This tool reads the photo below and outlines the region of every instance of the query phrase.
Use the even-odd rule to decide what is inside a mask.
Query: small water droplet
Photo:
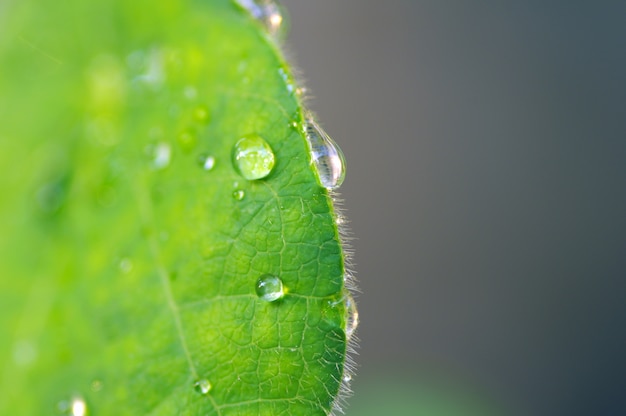
[[[282,298],[285,293],[282,280],[278,277],[270,274],[265,274],[259,278],[256,284],[255,288],[257,296],[263,300],[269,302],[273,302]]]
[[[243,200],[245,196],[245,192],[242,190],[235,190],[233,193],[233,198],[238,201],[239,201]]]
[[[237,171],[246,179],[251,180],[261,179],[267,177],[273,169],[275,162],[275,156],[269,144],[260,136],[253,134],[239,140],[235,145],[233,149],[233,162]]]
[[[99,392],[102,390],[103,386],[103,384],[101,380],[96,380],[98,379],[94,380],[93,380],[90,386],[91,390],[94,392]]]
[[[352,379],[352,375],[350,374],[345,374],[343,377],[343,381],[347,383],[351,382]]]
[[[16,343],[13,349],[13,360],[17,366],[27,366],[31,364],[36,360],[38,353],[36,347],[30,341],[26,340],[21,340]]]
[[[284,68],[280,67],[278,71],[280,76],[286,84],[288,92],[291,93],[294,91],[294,87],[292,82]]]
[[[186,88],[185,86],[183,93],[186,99],[187,98],[188,100],[192,100],[196,98],[197,96],[197,91],[195,87],[191,86],[187,86]]]
[[[238,4],[244,8],[265,27],[269,34],[273,36],[283,36],[286,30],[286,14],[281,6],[275,0],[235,0]]]
[[[60,401],[57,405],[57,410],[62,414],[70,416],[85,416],[87,413],[87,407],[86,403],[83,398],[79,397],[74,397],[71,401],[65,400]]]
[[[209,111],[207,107],[203,105],[201,105],[196,107],[193,111],[193,117],[197,122],[206,124],[209,120]]]
[[[359,322],[359,316],[356,304],[353,298],[350,294],[347,294],[344,299],[346,311],[346,328],[345,333],[348,340],[352,337],[356,330],[358,326]]]
[[[315,166],[322,186],[328,189],[334,189],[340,187],[345,178],[345,160],[342,151],[336,144],[321,128],[313,119],[312,117],[308,117],[306,121],[305,131],[310,148],[312,162]]]
[[[215,164],[215,159],[213,156],[205,154],[201,154],[198,158],[198,163],[201,168],[207,171],[211,171],[214,168]]]
[[[65,176],[60,176],[50,181],[39,188],[36,195],[36,199],[41,210],[48,214],[54,214],[60,211],[67,198],[67,189],[69,185],[69,178]]]
[[[178,134],[177,141],[183,151],[188,152],[194,149],[197,143],[197,135],[193,130],[187,129]]]
[[[132,270],[133,266],[132,262],[131,260],[127,258],[124,258],[120,260],[119,267],[122,272],[126,274],[130,272]]]
[[[194,390],[199,393],[204,394],[206,394],[211,390],[212,386],[208,379],[201,379],[203,380],[196,381],[194,384]]]
[[[168,143],[161,142],[157,144],[154,148],[153,155],[153,159],[152,163],[154,168],[159,170],[164,169],[169,165],[171,158],[171,149]]]

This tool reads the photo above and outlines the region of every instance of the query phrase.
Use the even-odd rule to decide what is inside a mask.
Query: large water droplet
[[[212,386],[208,379],[201,379],[203,380],[199,380],[194,383],[194,390],[199,393],[202,394],[206,394],[211,390]]]
[[[255,290],[257,295],[263,300],[269,302],[273,302],[280,299],[284,296],[284,288],[282,280],[278,277],[270,274],[265,274],[259,278],[256,284]]]
[[[322,186],[328,189],[334,189],[340,187],[345,178],[345,161],[344,156],[341,150],[331,138],[322,129],[314,120],[310,115],[306,121],[305,130],[311,153],[312,162],[315,166]]]
[[[244,8],[265,27],[269,34],[273,36],[282,36],[286,30],[286,15],[283,8],[274,0],[235,0],[238,4]]]
[[[353,298],[350,294],[347,294],[344,299],[346,311],[346,328],[345,333],[348,340],[352,337],[356,330],[358,326],[359,322],[359,316],[356,304]]]
[[[269,144],[260,136],[253,134],[239,140],[235,145],[233,149],[233,162],[237,171],[245,178],[249,180],[254,180],[267,177],[273,169],[275,162],[275,156]]]

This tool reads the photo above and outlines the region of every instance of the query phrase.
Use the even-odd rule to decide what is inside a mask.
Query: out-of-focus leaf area
[[[329,196],[312,165],[305,136],[304,115],[290,73],[270,33],[233,1],[0,0],[0,415],[326,415],[332,407],[343,376],[346,347],[346,318],[343,256]]]

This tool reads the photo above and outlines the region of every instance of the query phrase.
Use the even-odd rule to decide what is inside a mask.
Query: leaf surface
[[[294,89],[290,71],[271,37],[244,11],[229,1],[27,1],[0,3],[0,219],[0,414],[28,415],[61,413],[79,415],[83,402],[89,415],[324,415],[330,411],[340,386],[346,351],[346,308],[344,302],[344,261],[330,197],[313,169],[303,126],[303,110]],[[233,164],[233,148],[239,139],[252,135],[265,139],[276,159],[268,177],[247,181]],[[265,275],[277,276],[284,286],[284,297],[270,303],[257,295],[256,284]]]

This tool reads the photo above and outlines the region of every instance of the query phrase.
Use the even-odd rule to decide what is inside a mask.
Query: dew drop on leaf
[[[191,130],[185,130],[179,133],[177,137],[177,141],[182,150],[186,152],[193,150],[197,143],[197,134]]]
[[[245,179],[254,180],[265,178],[271,173],[275,163],[275,156],[269,144],[260,136],[254,134],[243,138],[237,141],[233,149],[233,162],[236,169]]]
[[[312,162],[315,166],[322,186],[328,189],[334,189],[340,187],[345,178],[345,159],[341,150],[337,145],[319,125],[309,116],[306,121],[305,130],[310,149]]]
[[[202,394],[206,394],[211,390],[212,386],[208,379],[201,379],[203,380],[199,380],[194,383],[194,390],[199,393]]]
[[[169,144],[163,142],[158,144],[154,147],[153,154],[153,158],[152,163],[154,168],[159,170],[167,168],[170,162],[171,158],[171,149]]]
[[[87,406],[85,401],[80,397],[74,397],[71,401],[65,400],[62,401],[57,404],[57,409],[60,414],[70,416],[87,416]]]
[[[357,328],[359,323],[359,316],[355,301],[351,295],[347,294],[345,298],[346,318],[346,331],[345,329],[347,339],[350,339],[353,335]]]
[[[196,107],[193,111],[193,116],[194,120],[200,123],[204,123],[206,124],[209,120],[209,111],[207,107],[203,105],[201,105]]]
[[[273,302],[280,299],[284,296],[284,289],[282,280],[278,277],[270,274],[265,274],[259,278],[257,282],[255,287],[257,296],[263,300],[269,302]]]
[[[133,266],[132,262],[131,260],[127,258],[124,258],[120,260],[119,267],[121,271],[125,274],[129,273],[132,270]]]
[[[285,23],[286,17],[283,9],[275,0],[235,0],[240,6],[244,8],[263,25],[269,34],[273,36],[278,35],[283,35],[285,30]]]
[[[198,163],[200,167],[206,171],[210,171],[214,168],[215,164],[215,158],[212,156],[205,154],[201,154],[198,158]]]
[[[235,190],[233,193],[233,198],[238,201],[239,201],[243,200],[245,196],[245,192],[242,190]]]

